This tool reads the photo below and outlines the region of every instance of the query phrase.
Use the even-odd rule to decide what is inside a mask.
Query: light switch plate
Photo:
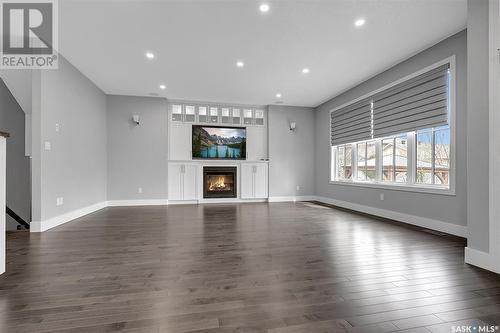
[[[51,149],[51,142],[47,141],[45,141],[44,144],[44,149],[48,151],[52,150]]]

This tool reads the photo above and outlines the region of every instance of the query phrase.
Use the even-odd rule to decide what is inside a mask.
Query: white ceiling
[[[66,0],[59,1],[60,21],[60,51],[65,57],[108,94],[118,94],[146,96],[153,92],[172,99],[264,105],[276,103],[275,93],[281,93],[284,105],[315,106],[328,99],[466,27],[466,0],[373,0],[367,1],[269,0],[271,11],[263,15],[258,9],[260,1],[248,0],[134,0]],[[354,27],[354,21],[361,17],[366,19],[366,24],[360,28]],[[157,56],[153,62],[144,58],[145,51],[151,51]],[[245,62],[245,67],[240,69],[234,65],[240,59]],[[161,92],[158,85],[163,82],[168,88]],[[311,68],[306,76],[300,71],[305,67]]]

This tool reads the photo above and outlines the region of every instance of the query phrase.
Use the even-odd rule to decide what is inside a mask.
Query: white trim
[[[198,200],[169,200],[168,203],[168,205],[195,205],[199,204]]]
[[[113,200],[107,201],[107,207],[118,207],[137,206],[147,206],[164,205],[168,205],[168,200],[166,199],[153,199],[151,200]]]
[[[500,184],[500,178],[497,174],[500,167],[500,155],[498,152],[500,145],[500,133],[497,129],[500,124],[500,98],[499,98],[500,84],[500,5],[498,0],[490,0],[489,3],[489,99],[489,181],[489,253],[497,256],[497,261],[499,261],[500,255],[500,192],[499,188]]]
[[[456,181],[456,85],[456,55],[451,56],[397,80],[348,102],[329,110],[329,127],[328,144],[330,148],[330,153],[329,164],[330,172],[329,183],[334,185],[345,184],[358,186],[371,187],[418,192],[451,195],[455,195]],[[435,186],[430,189],[424,185],[414,184],[413,179],[414,156],[408,158],[409,165],[408,172],[408,183],[398,184],[381,183],[380,181],[370,182],[348,181],[342,181],[332,180],[332,176],[336,176],[336,170],[332,171],[333,167],[332,162],[331,125],[331,114],[336,111],[370,97],[380,92],[425,73],[445,64],[450,64],[450,77],[449,88],[450,94],[449,105],[450,115],[450,165],[449,188],[442,188]],[[374,140],[381,140],[384,138],[375,138],[377,139],[362,140],[358,142],[343,144],[346,145],[352,144],[353,148],[353,155],[351,159],[353,173],[352,174],[353,180],[357,173],[355,170],[357,153],[355,148],[359,142],[368,142]],[[414,155],[414,138],[410,139],[413,135],[408,135],[408,143],[409,151]]]
[[[488,253],[467,247],[465,249],[465,263],[472,265],[500,274],[500,263],[494,254]]]
[[[290,202],[307,201],[311,201],[316,200],[316,197],[314,196],[277,196],[275,197],[269,197],[268,202]]]
[[[107,207],[107,202],[101,202],[89,206],[66,213],[43,221],[34,221],[30,223],[30,232],[42,232],[81,217],[102,209]]]
[[[354,203],[334,199],[325,197],[317,196],[316,199],[317,201],[349,209],[397,221],[430,229],[466,238],[467,236],[467,227],[451,223],[433,219],[402,213],[379,208],[372,207]]]
[[[0,135],[0,274],[4,273],[6,269],[6,161],[7,155],[6,146],[6,138]]]
[[[365,187],[391,190],[421,193],[437,194],[442,195],[454,196],[457,194],[449,188],[444,187],[419,185],[411,185],[404,183],[394,183],[372,182],[367,182],[348,180],[343,181],[330,181],[329,183],[333,185],[350,186],[360,187],[367,188]]]

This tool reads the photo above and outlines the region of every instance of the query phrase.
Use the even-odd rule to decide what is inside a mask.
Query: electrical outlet
[[[296,187],[296,191],[300,191],[301,187],[302,186],[298,185]]]
[[[64,203],[64,198],[62,197],[58,197],[56,200],[56,205],[59,206],[63,205]]]
[[[60,125],[61,124],[57,123],[55,125],[55,131],[58,132],[60,131]]]
[[[384,201],[385,198],[384,193],[380,193],[380,200],[383,201]]]
[[[139,194],[143,193],[143,191],[142,187],[139,187],[138,189],[138,193],[141,193]]]

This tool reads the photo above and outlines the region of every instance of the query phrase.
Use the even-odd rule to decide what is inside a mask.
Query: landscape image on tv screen
[[[200,159],[245,159],[246,155],[246,128],[229,127],[201,126],[193,125],[192,130],[192,157]]]

